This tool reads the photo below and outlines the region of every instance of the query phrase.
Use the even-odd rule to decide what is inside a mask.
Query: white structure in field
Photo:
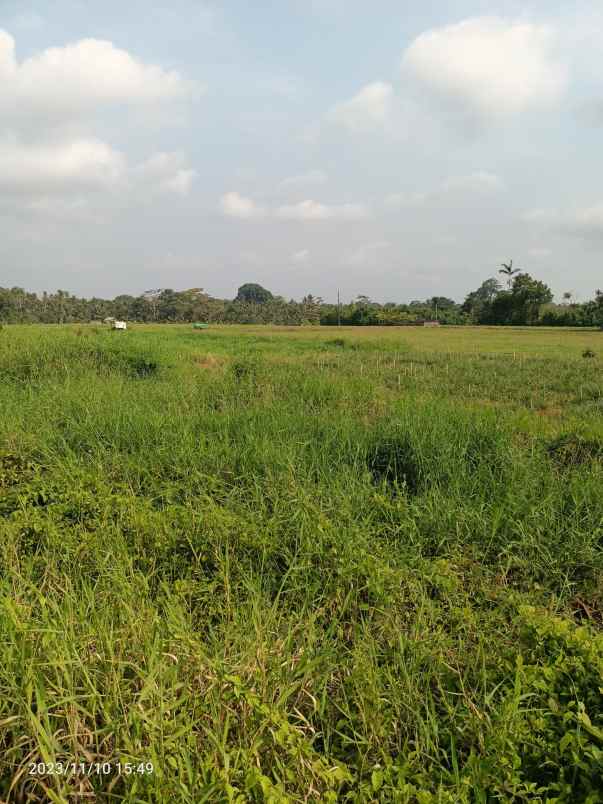
[[[111,324],[112,329],[117,330],[126,330],[127,328],[127,324],[125,321],[113,320]]]

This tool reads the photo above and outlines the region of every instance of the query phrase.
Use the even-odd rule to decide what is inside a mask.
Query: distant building
[[[111,323],[111,328],[115,330],[126,330],[127,328],[127,324],[125,321],[113,320]]]

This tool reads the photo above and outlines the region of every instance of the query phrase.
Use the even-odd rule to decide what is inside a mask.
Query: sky
[[[242,282],[256,282],[289,299],[311,293],[330,300],[366,295],[377,301],[408,301],[442,294],[460,301],[508,261],[549,284],[559,299],[565,291],[585,301],[603,284],[603,9],[598,2],[451,0],[271,0],[82,1],[0,0],[0,286],[111,297],[156,288],[202,287],[212,295],[231,299]]]

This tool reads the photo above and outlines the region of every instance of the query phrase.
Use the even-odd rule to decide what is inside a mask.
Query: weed
[[[402,434],[399,438],[383,439],[370,447],[367,462],[375,482],[380,483],[384,481],[393,488],[404,488],[411,494],[417,494],[420,488],[421,472],[417,456],[409,437]]]
[[[554,439],[548,446],[547,450],[550,457],[559,465],[563,467],[572,467],[603,458],[603,441],[587,438],[577,434],[571,433],[562,435]]]
[[[122,339],[96,327],[6,326],[0,345],[0,800],[37,802],[77,800],[179,802],[383,802],[461,804],[495,801],[595,802],[601,799],[602,735],[601,670],[603,385],[598,361],[581,359],[593,333],[550,330],[406,328],[403,344],[398,330],[300,328],[216,327],[203,335],[205,354],[190,327],[139,325]],[[153,763],[153,774],[29,774],[30,763],[119,763]]]

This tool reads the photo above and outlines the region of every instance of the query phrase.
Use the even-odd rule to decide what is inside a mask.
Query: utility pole
[[[338,327],[342,326],[341,325],[341,313],[340,296],[340,292],[338,288],[337,297],[337,303],[338,323]]]

